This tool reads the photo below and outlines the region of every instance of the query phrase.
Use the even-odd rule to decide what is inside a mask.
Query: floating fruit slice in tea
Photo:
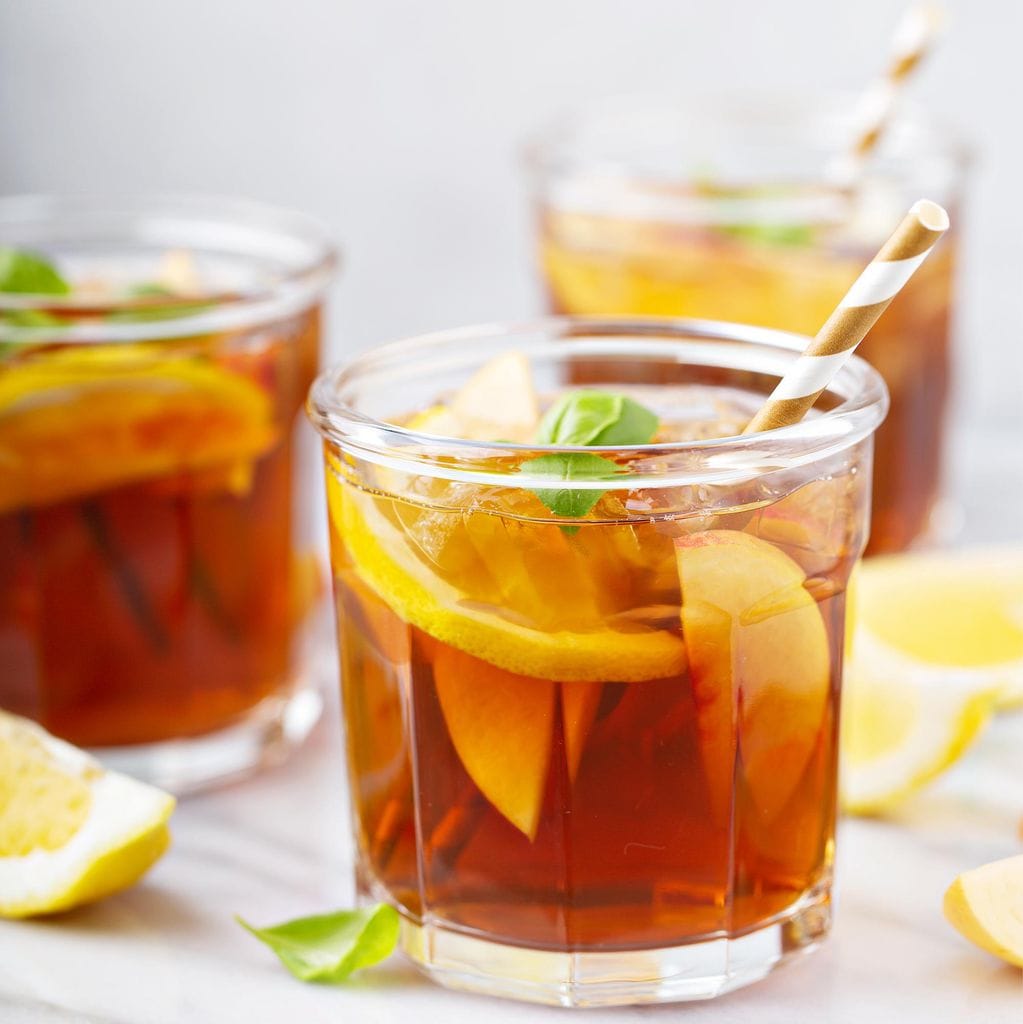
[[[418,556],[418,548],[386,512],[393,502],[373,497],[328,475],[328,500],[333,523],[359,576],[400,618],[443,642],[512,673],[559,681],[615,680],[629,682],[678,675],[685,667],[685,650],[681,640],[669,631],[638,626],[629,631],[605,628],[597,618],[589,629],[537,629],[521,623],[496,604],[492,611],[440,574]]]
[[[554,682],[513,674],[449,647],[440,646],[435,653],[433,668],[436,691],[450,737],[468,776],[496,809],[531,840],[535,837],[551,755],[556,691]]]
[[[999,688],[1001,704],[1023,703],[1023,547],[1006,547],[947,553],[894,555],[865,560],[859,575],[856,606],[858,653],[878,662],[908,660],[940,674],[969,675],[979,688]]]
[[[570,780],[574,782],[578,771],[586,740],[593,725],[600,704],[603,687],[600,683],[586,682],[561,682],[562,715],[566,755]]]
[[[523,442],[531,438],[539,416],[539,409],[527,358],[522,353],[508,352],[494,358],[479,369],[451,400],[449,409],[459,422],[466,425],[471,433],[467,435],[481,440],[507,440]]]
[[[981,948],[1017,967],[1023,967],[1023,855],[994,862],[961,874],[945,894],[943,910],[946,918],[963,936]]]
[[[0,493],[0,510],[53,502],[141,480],[251,461],[268,448],[275,438],[270,397],[255,383],[214,364],[183,357],[168,357],[142,345],[67,347],[6,365],[0,380],[0,464],[4,469],[5,486]]]
[[[366,585],[354,571],[347,570],[342,573],[344,582],[342,597],[345,612],[355,617],[361,632],[376,654],[395,666],[407,665],[410,659],[410,640],[408,627],[374,591]]]
[[[117,773],[107,772],[88,755],[55,738],[30,721],[0,712],[0,916],[19,917],[57,912],[104,897],[136,882],[162,854],[170,841],[167,823],[175,803],[170,795]]]
[[[531,439],[539,417],[539,407],[527,358],[522,353],[508,352],[495,357],[482,366],[455,394],[446,405],[436,405],[412,417],[405,425],[410,429],[425,433],[476,441],[511,441],[524,442]]]
[[[976,681],[922,672],[910,662],[880,668],[860,653],[864,642],[859,638],[844,678],[841,723],[841,798],[844,808],[851,813],[875,813],[894,805],[929,782],[960,758],[992,716],[999,689]]]
[[[676,545],[681,584],[683,633],[697,708],[698,731],[713,811],[720,822],[730,813],[737,736],[743,774],[753,802],[766,821],[775,816],[790,798],[812,754],[823,719],[830,677],[828,639],[819,609],[803,585],[806,575],[797,563],[765,541],[737,531],[713,530],[677,538]]]

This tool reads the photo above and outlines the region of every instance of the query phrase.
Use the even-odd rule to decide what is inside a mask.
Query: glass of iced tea
[[[298,497],[298,481],[315,461],[315,439],[301,413],[307,388],[317,372],[322,294],[334,264],[334,252],[319,229],[299,215],[241,201],[153,197],[127,201],[37,197],[0,200],[0,708],[33,717],[61,738],[98,750],[107,762],[180,791],[242,772],[287,749],[307,733],[320,707],[306,654],[323,584],[312,544],[315,528]]]
[[[565,314],[686,316],[755,324],[813,335],[908,206],[918,195],[929,195],[956,211],[966,156],[954,133],[910,113],[888,127],[876,152],[851,190],[833,183],[842,176],[839,157],[855,136],[855,98],[808,97],[795,102],[746,95],[732,100],[700,98],[697,104],[638,98],[613,100],[552,124],[531,141],[527,159],[538,227],[538,256],[551,310]],[[909,283],[858,349],[883,375],[891,394],[891,412],[877,437],[872,530],[868,554],[895,551],[940,532],[943,454],[949,397],[950,345],[956,239],[953,235]]]
[[[318,379],[310,397],[310,413],[323,435],[358,885],[365,899],[390,901],[402,913],[402,949],[429,974],[448,986],[567,1006],[702,999],[748,983],[821,939],[829,929],[836,797],[836,732],[847,579],[866,542],[873,433],[888,405],[881,376],[858,358],[841,371],[816,412],[801,424],[757,436],[739,433],[806,339],[778,332],[710,322],[553,319],[526,326],[467,329],[386,346]]]

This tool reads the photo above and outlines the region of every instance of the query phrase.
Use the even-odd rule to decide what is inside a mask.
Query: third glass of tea
[[[921,194],[956,208],[966,157],[953,133],[911,114],[893,121],[853,188],[839,187],[841,155],[855,137],[855,98],[826,97],[796,102],[744,95],[730,100],[701,98],[699,105],[660,99],[618,99],[555,123],[536,137],[529,149],[529,166],[537,216],[539,260],[552,311],[568,314],[689,316],[746,323],[815,334],[907,206]],[[952,235],[906,286],[862,344],[858,352],[881,372],[891,392],[891,411],[877,438],[872,532],[868,554],[900,550],[933,533],[940,522],[942,462],[948,404],[956,238]]]

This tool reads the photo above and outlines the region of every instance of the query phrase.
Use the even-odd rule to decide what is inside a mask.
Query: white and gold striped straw
[[[895,231],[852,285],[838,306],[744,430],[744,434],[766,431],[799,422],[845,363],[856,347],[929,254],[936,242],[949,227],[949,219],[945,210],[936,203],[922,199],[914,204]]]
[[[941,31],[944,21],[942,8],[930,3],[917,3],[906,12],[894,35],[888,64],[884,72],[863,95],[854,118],[856,137],[849,150],[836,160],[831,170],[833,179],[844,188],[851,187],[860,176],[864,165],[876,147],[908,80],[933,47]]]

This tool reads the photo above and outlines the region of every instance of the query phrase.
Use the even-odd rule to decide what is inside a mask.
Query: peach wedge
[[[511,673],[452,648],[438,645],[434,660],[434,677],[437,694],[451,740],[468,775],[491,804],[530,840],[535,838],[554,747],[556,702],[560,691],[565,753],[569,778],[574,783],[586,740],[598,710],[601,691],[600,683],[578,682],[557,683]]]
[[[722,823],[730,814],[735,760],[738,753],[747,789],[759,815],[767,822],[775,817],[790,798],[812,754],[823,720],[830,678],[828,638],[820,612],[804,585],[805,573],[797,563],[766,541],[737,531],[713,530],[678,538],[676,545],[681,584],[683,638],[688,656],[695,697],[700,746],[714,815]]]

